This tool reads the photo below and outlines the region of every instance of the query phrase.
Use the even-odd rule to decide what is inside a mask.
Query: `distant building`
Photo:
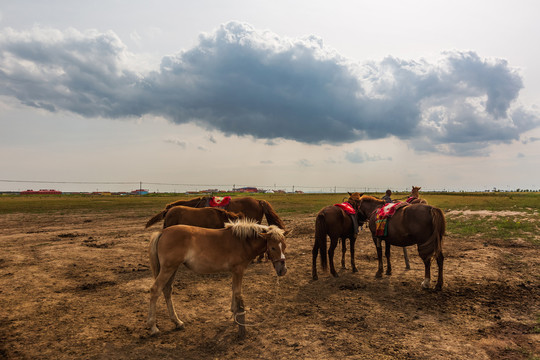
[[[129,194],[134,195],[147,195],[149,192],[149,190],[145,189],[136,189],[138,190],[134,190]]]
[[[256,193],[260,191],[255,187],[244,187],[242,188],[238,188],[233,191],[237,192],[252,193]]]
[[[23,195],[49,195],[56,194],[54,195],[62,194],[62,192],[57,190],[49,189],[41,189],[37,191],[32,190],[30,189],[31,190],[21,191],[20,194]]]

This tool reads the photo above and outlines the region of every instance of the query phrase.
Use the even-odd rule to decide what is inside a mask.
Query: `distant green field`
[[[522,238],[534,244],[540,244],[538,235],[540,231],[540,193],[501,193],[424,193],[420,195],[431,204],[453,214],[464,210],[479,211],[485,210],[496,212],[510,211],[518,213],[511,215],[497,216],[497,212],[492,216],[473,215],[467,216],[447,216],[447,233],[456,236],[465,236],[482,235],[489,238],[500,239]],[[60,195],[0,195],[0,214],[27,213],[45,214],[50,213],[68,213],[77,212],[92,213],[115,212],[127,210],[139,216],[149,216],[161,210],[166,204],[178,200],[197,197],[193,195],[175,194],[151,194],[140,196]],[[280,215],[288,216],[314,214],[324,206],[343,201],[349,194],[253,194],[254,198],[268,200]],[[405,200],[408,193],[395,193],[392,198]],[[237,194],[221,194],[219,195],[246,196]],[[384,194],[369,194],[380,197]]]

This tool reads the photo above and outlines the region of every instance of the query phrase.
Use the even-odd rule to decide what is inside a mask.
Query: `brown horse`
[[[359,217],[360,222],[368,221],[377,252],[378,258],[378,270],[375,277],[382,277],[383,268],[381,240],[385,240],[386,247],[387,269],[386,274],[391,275],[390,250],[390,245],[403,247],[416,244],[420,256],[425,264],[425,279],[422,283],[422,288],[430,288],[430,271],[432,258],[436,258],[438,269],[438,278],[435,289],[441,291],[443,284],[443,267],[444,257],[442,251],[442,242],[446,226],[444,214],[440,209],[424,204],[413,204],[400,208],[387,222],[387,236],[380,238],[376,237],[376,210],[385,205],[384,201],[365,195],[360,198]]]
[[[338,277],[334,264],[334,252],[337,246],[339,238],[342,242],[342,255],[341,262],[342,268],[345,268],[346,238],[350,240],[350,257],[352,272],[357,272],[354,259],[355,253],[355,244],[358,226],[358,221],[354,221],[351,216],[338,206],[331,205],[325,207],[319,211],[316,218],[315,229],[315,239],[312,251],[312,277],[314,281],[318,279],[316,266],[318,253],[320,253],[321,268],[326,272],[329,261],[331,274],[335,277]],[[350,192],[350,196],[347,201],[356,211],[358,203]],[[330,239],[330,246],[327,253],[327,235]]]
[[[283,222],[269,203],[265,200],[258,200],[251,197],[240,197],[236,198],[231,198],[230,202],[225,208],[227,211],[244,214],[246,218],[250,218],[255,220],[259,225],[262,221],[264,215],[269,225],[275,225],[282,229],[286,228],[285,227]],[[168,211],[173,207],[178,205],[196,208],[208,207],[210,202],[211,196],[205,196],[186,200],[180,200],[167,205],[165,209],[153,217],[147,222],[146,227],[148,227],[157,222],[164,219]]]
[[[239,326],[239,334],[242,338],[245,334],[245,318],[244,303],[242,293],[242,278],[247,267],[260,252],[266,250],[269,258],[272,262],[277,275],[282,277],[287,271],[284,252],[286,247],[285,241],[285,231],[274,225],[270,226],[260,225],[249,219],[240,219],[233,223],[227,223],[225,229],[209,229],[185,225],[173,225],[153,234],[151,238],[149,255],[152,272],[155,280],[150,290],[150,305],[148,323],[152,334],[157,334],[159,330],[156,324],[156,302],[163,291],[170,318],[179,330],[185,325],[177,316],[171,299],[172,287],[176,272],[181,264],[195,272],[204,274],[220,272],[231,272],[233,293],[231,307],[235,320]]]
[[[427,204],[427,201],[424,199],[420,199],[419,196],[419,190],[422,188],[420,187],[412,186],[412,189],[410,197],[406,200],[411,204]]]
[[[233,213],[220,208],[195,208],[183,206],[174,206],[167,211],[164,217],[163,228],[166,228],[170,226],[182,224],[215,229],[224,227],[226,222],[244,217],[243,214]],[[147,223],[146,228],[147,228],[151,225],[151,220]]]
[[[350,197],[349,198],[349,202],[353,202],[358,206],[359,206],[361,197],[362,197],[364,193],[362,193],[354,192],[353,194],[349,193]],[[410,270],[411,269],[407,249],[406,247],[403,247],[403,252],[406,270]],[[358,221],[361,223],[364,221]]]

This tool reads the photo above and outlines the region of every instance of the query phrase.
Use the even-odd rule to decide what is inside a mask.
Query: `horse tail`
[[[326,237],[327,233],[326,224],[326,220],[324,214],[318,214],[316,219],[315,230],[315,245],[319,250],[321,262],[321,266],[323,271],[327,271],[328,266],[327,245]]]
[[[153,216],[146,224],[145,228],[147,228],[159,221],[164,219],[166,214],[168,211],[168,209],[166,209]]]
[[[434,256],[437,256],[442,250],[442,245],[443,237],[446,231],[446,222],[444,214],[442,210],[436,207],[432,207],[431,211],[433,227],[434,228],[433,233],[436,238],[436,243],[435,247]]]
[[[153,276],[155,278],[157,277],[160,271],[160,266],[159,259],[157,253],[157,247],[160,236],[161,238],[162,231],[157,231],[159,232],[154,232],[151,236],[150,242],[149,253],[150,264]]]
[[[435,207],[431,207],[431,211],[432,225],[433,229],[432,234],[428,240],[423,244],[418,246],[418,250],[421,257],[425,259],[437,257],[442,250],[442,245],[443,237],[445,233],[446,229],[446,222],[444,214],[441,209]]]
[[[270,204],[270,203],[265,200],[259,200],[259,204],[260,204],[263,210],[265,216],[269,225],[274,225],[278,226],[280,229],[285,229],[285,226],[283,222],[276,212],[274,210]]]

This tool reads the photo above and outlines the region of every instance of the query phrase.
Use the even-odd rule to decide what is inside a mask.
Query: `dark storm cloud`
[[[120,118],[150,114],[162,116],[176,123],[195,123],[209,130],[217,130],[229,135],[246,135],[271,141],[283,138],[311,144],[337,144],[394,136],[408,141],[416,150],[440,152],[456,155],[482,155],[487,145],[519,139],[522,133],[540,125],[538,114],[517,105],[518,93],[523,87],[522,78],[503,60],[486,60],[471,52],[446,52],[440,62],[433,64],[422,61],[407,61],[389,57],[380,62],[356,64],[323,47],[319,38],[291,39],[281,38],[270,32],[256,30],[246,24],[231,22],[222,26],[213,33],[201,35],[197,46],[172,56],[164,57],[158,70],[141,75],[128,64],[133,57],[114,33],[63,31],[36,29],[29,32],[2,31],[0,37],[0,94],[15,97],[26,105],[52,111],[70,111],[84,116]]]

